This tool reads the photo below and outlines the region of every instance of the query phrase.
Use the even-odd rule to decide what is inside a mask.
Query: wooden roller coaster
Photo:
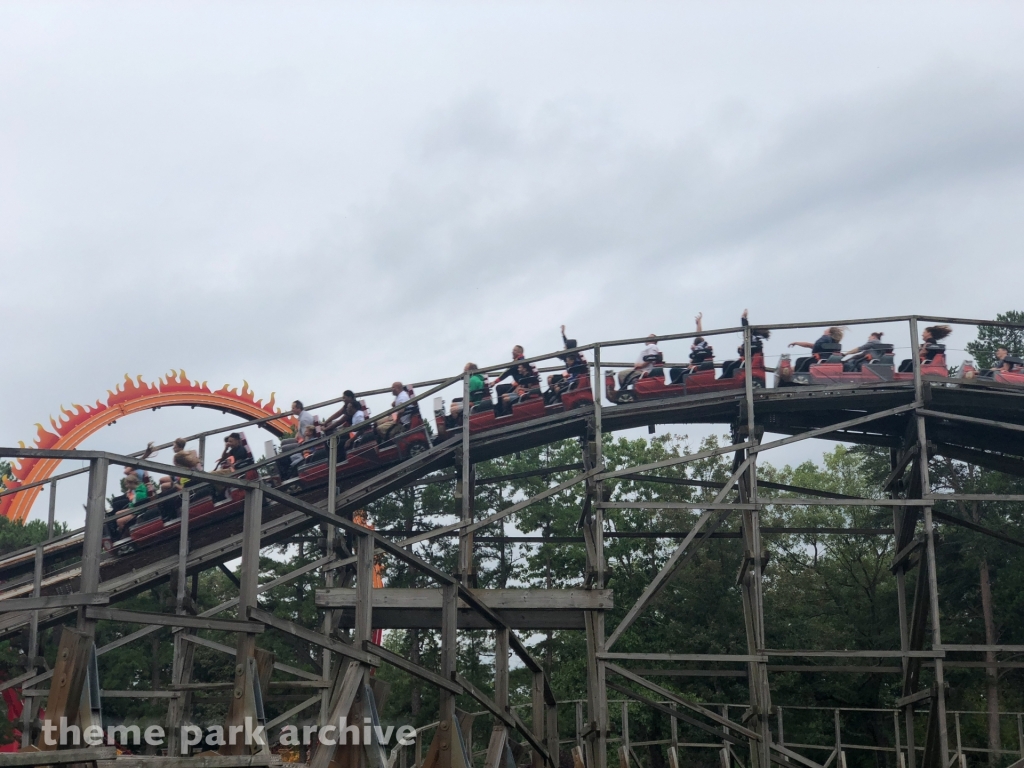
[[[518,734],[535,768],[558,767],[568,751],[578,768],[606,768],[611,751],[610,689],[677,722],[702,731],[723,760],[764,768],[772,763],[817,768],[846,763],[841,746],[823,763],[783,740],[780,702],[773,702],[769,676],[778,657],[891,658],[900,662],[903,686],[895,717],[896,750],[904,768],[947,768],[964,753],[951,745],[944,665],[959,654],[1024,652],[1024,648],[942,643],[934,520],[950,518],[933,508],[958,496],[933,491],[928,460],[938,455],[1018,476],[1024,475],[1024,383],[1009,377],[983,377],[969,365],[952,371],[944,351],[915,349],[901,369],[883,355],[855,371],[828,357],[778,366],[773,388],[755,332],[746,325],[700,333],[709,338],[740,335],[742,353],[724,376],[703,361],[670,380],[660,360],[618,386],[611,371],[634,365],[601,360],[619,348],[651,341],[637,338],[588,344],[573,350],[592,356],[588,371],[554,394],[523,390],[514,405],[473,401],[469,373],[414,385],[419,394],[352,429],[367,436],[384,420],[406,415],[407,426],[384,438],[327,434],[225,476],[112,453],[47,447],[0,449],[0,457],[55,467],[61,460],[86,460],[89,486],[84,527],[0,558],[0,639],[28,631],[27,670],[0,685],[21,688],[26,699],[23,753],[0,755],[0,765],[38,765],[100,761],[111,768],[139,761],[106,748],[68,749],[30,743],[31,713],[43,699],[47,718],[95,724],[100,713],[96,657],[167,627],[175,627],[173,686],[191,682],[192,651],[203,630],[234,631],[236,667],[225,727],[260,719],[271,670],[307,674],[267,657],[257,641],[262,632],[286,632],[321,648],[327,660],[320,688],[302,707],[319,709],[318,722],[376,716],[373,669],[390,664],[439,689],[439,710],[429,747],[416,764],[434,768],[469,768],[474,762],[455,703],[458,695],[474,699],[495,724],[484,761],[487,768],[517,764],[512,734]],[[899,597],[900,647],[882,651],[816,650],[768,647],[764,629],[762,511],[768,504],[891,508]],[[612,508],[604,484],[626,476],[641,483],[655,471],[715,456],[732,457],[732,471],[711,502],[674,503],[700,514],[634,605],[616,607],[607,580],[605,510]],[[735,522],[744,565],[737,579],[746,619],[746,653],[628,653],[615,647],[695,551],[725,522]],[[584,489],[579,527],[586,545],[586,570],[572,589],[477,589],[476,532],[576,485]],[[785,499],[759,497],[758,459],[768,451],[811,438],[887,447],[892,469],[878,498],[850,498],[808,489]],[[498,511],[477,508],[476,464],[566,439],[579,439],[580,454],[574,477]],[[604,458],[603,436],[630,428],[707,423],[729,429],[731,444],[651,464],[609,469]],[[450,525],[398,537],[366,527],[352,515],[374,501],[413,484],[454,481],[459,506]],[[547,674],[519,634],[546,630],[583,631],[587,642],[587,700],[580,703],[575,736],[557,722],[560,703]],[[632,666],[638,662],[703,664],[707,676],[740,665],[748,681],[748,701],[729,705],[743,716],[734,718],[653,681]],[[136,521],[121,535],[105,498],[110,466],[128,466],[187,479],[186,491],[174,490],[131,512]],[[317,570],[323,574],[316,601],[324,616],[314,627],[299,626],[260,608],[259,594]],[[309,565],[260,585],[259,551],[320,525],[326,554]],[[495,633],[495,694],[485,694],[460,675],[455,657],[460,630]],[[187,577],[241,558],[238,597],[197,615],[188,610]],[[380,629],[425,629],[439,632],[440,666],[434,670],[382,647]],[[312,768],[405,762],[404,752],[315,743],[308,758]],[[990,321],[904,316],[765,326],[773,331],[831,325],[904,323],[916,345],[924,322],[995,326]],[[115,608],[118,602],[169,580],[177,592],[174,613],[145,613]],[[270,764],[277,758],[264,747],[226,747],[204,758],[207,768]],[[443,536],[458,537],[458,569],[446,573],[417,555],[415,545]],[[430,582],[429,588],[380,587],[378,554],[403,562]],[[530,718],[508,705],[510,653],[533,675]],[[60,657],[47,672],[38,665],[39,630],[63,625]],[[133,622],[141,628],[104,647],[94,645],[97,622]],[[229,430],[265,425],[281,434],[284,414],[265,413],[238,425],[189,437],[196,442]],[[0,501],[41,488],[78,473],[33,478],[2,492]],[[188,753],[175,741],[166,757],[148,757],[147,765],[184,768]],[[171,697],[167,720],[172,736],[189,715],[182,696]],[[470,407],[453,415],[440,397],[454,387]],[[617,750],[621,768],[633,761],[625,718]],[[676,739],[666,746],[672,767],[685,764],[686,747]],[[915,718],[927,717],[925,743],[915,744]],[[279,469],[301,453],[297,474],[286,478]],[[918,569],[916,593],[908,595],[904,576]],[[515,363],[530,365],[566,355],[561,351]],[[657,336],[657,342],[692,339],[697,333]],[[983,500],[1022,502],[1024,498],[985,494]],[[423,403],[433,403],[433,422],[421,418]],[[614,627],[606,627],[606,614],[623,614]],[[979,535],[1000,535],[973,524]]]

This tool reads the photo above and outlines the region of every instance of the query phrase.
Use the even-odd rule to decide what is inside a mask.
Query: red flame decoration
[[[153,384],[145,383],[141,375],[133,379],[126,373],[123,383],[108,391],[106,404],[97,400],[95,406],[72,405],[72,411],[61,406],[57,419],[50,417],[51,431],[38,423],[35,445],[39,449],[72,450],[92,434],[122,417],[133,413],[165,406],[188,406],[209,408],[224,411],[243,418],[253,419],[281,413],[275,405],[275,392],[266,404],[256,399],[246,380],[240,393],[227,385],[212,393],[206,382],[190,381],[184,370],[173,370]],[[11,468],[14,478],[6,483],[8,490],[49,478],[61,460],[28,458]],[[0,497],[0,514],[15,520],[25,521],[38,492],[30,491]],[[279,436],[294,430],[294,417],[284,416],[264,424],[268,429]]]

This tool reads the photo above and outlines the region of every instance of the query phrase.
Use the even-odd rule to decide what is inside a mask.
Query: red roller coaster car
[[[1014,366],[1009,370],[978,370],[972,361],[965,362],[961,367],[958,373],[958,377],[966,380],[977,379],[983,381],[992,381],[997,383],[1018,386],[1024,386],[1024,359],[1008,355],[1004,360]]]
[[[633,378],[628,379],[623,387],[616,389],[614,372],[610,371],[605,376],[606,397],[613,403],[627,403],[638,401],[745,388],[744,363],[729,368],[729,374],[717,377],[712,360],[704,360],[695,371],[680,375],[678,382],[666,381],[663,367],[656,367]],[[763,388],[766,382],[763,353],[754,353],[752,357],[751,375],[754,388]]]
[[[406,430],[386,443],[378,445],[368,429],[366,441],[349,450],[344,461],[338,463],[337,472],[339,479],[363,474],[403,460],[430,447],[430,439],[417,408]],[[114,543],[113,547],[116,551],[125,552],[178,536],[180,525],[180,499],[176,496],[170,500],[147,507],[130,529],[128,536]],[[231,489],[229,496],[208,486],[197,490],[189,501],[189,529],[194,530],[215,521],[221,521],[242,512],[245,494],[241,489]],[[299,465],[297,485],[304,489],[327,483],[328,474],[326,450],[319,450],[313,457],[321,459]],[[245,479],[258,481],[259,475],[255,469],[246,474]]]
[[[344,461],[340,462],[337,467],[338,479],[359,475],[406,459],[429,448],[431,444],[424,422],[417,406],[413,404],[410,422],[405,430],[385,443],[377,443],[372,433],[368,430],[364,430],[365,437],[358,439],[355,445],[347,451]],[[327,482],[328,474],[326,448],[322,448],[315,461],[309,461],[299,467],[298,476],[304,489]]]
[[[547,415],[575,409],[593,403],[593,396],[590,375],[582,375],[571,382],[566,390],[546,401],[539,389],[533,390],[517,402],[510,406],[510,413],[498,417],[495,413],[493,403],[488,399],[472,404],[469,422],[470,433],[475,433],[539,418]],[[443,399],[435,397],[435,418],[439,438],[444,439],[452,432],[461,430],[462,422],[461,414],[451,415],[446,413]]]
[[[843,363],[840,344],[822,345],[826,354],[798,358],[794,366],[788,354],[782,355],[776,371],[775,387],[851,384],[865,384],[898,381],[914,381],[913,360],[904,360],[897,371],[893,356],[894,346],[886,344],[869,351],[862,360],[852,366],[850,361]],[[948,378],[944,344],[929,344],[926,348],[926,358],[921,365],[922,376],[934,378]]]
[[[161,540],[177,537],[180,526],[180,499],[176,496],[170,500],[147,508],[140,516],[140,520],[132,525],[128,537],[113,544],[114,550],[125,551],[142,547]],[[189,526],[190,530],[241,512],[244,504],[245,492],[240,489],[231,489],[229,498],[223,493],[208,487],[199,490],[195,496],[190,497],[189,510]],[[254,469],[245,474],[245,480],[258,480],[258,472]]]

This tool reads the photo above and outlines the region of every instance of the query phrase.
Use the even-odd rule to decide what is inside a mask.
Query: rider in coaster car
[[[311,413],[305,410],[302,402],[298,400],[292,402],[292,414],[297,417],[298,423],[296,434],[306,436],[307,427],[312,426],[315,428],[319,425],[318,418]]]
[[[994,362],[990,370],[983,374],[990,377],[996,372],[1010,372],[1021,366],[1023,362],[1020,357],[1011,356],[1006,347],[1001,346],[996,349]]]
[[[511,406],[522,398],[523,391],[527,390],[539,382],[536,372],[532,365],[524,365],[517,362],[525,359],[523,346],[517,345],[512,349],[513,359],[513,364],[497,378],[490,383],[498,395],[495,411],[496,416],[502,416],[511,413]],[[533,379],[535,383],[531,385],[529,383],[524,387],[521,382],[524,375]],[[510,376],[513,380],[514,384],[501,384],[502,381]]]
[[[536,369],[532,364],[524,363],[518,363],[517,368],[518,377],[515,390],[507,395],[504,411],[505,415],[511,413],[511,406],[526,399],[530,395],[540,393],[540,378]]]
[[[713,349],[702,336],[697,336],[691,346],[690,359],[690,365],[685,367],[674,367],[670,369],[670,382],[680,384],[684,376],[699,369],[703,363],[713,360]],[[702,333],[702,312],[695,317],[697,334]]]
[[[115,500],[112,511],[116,513],[125,509],[138,507],[148,501],[148,486],[133,473],[125,476],[122,482],[122,486],[124,490],[124,495]],[[136,519],[136,514],[129,514],[112,521],[109,532],[112,539],[120,538]]]
[[[922,332],[922,341],[919,351],[919,360],[923,363],[931,362],[937,355],[945,351],[945,346],[939,343],[953,332],[949,325],[938,325],[924,328]],[[909,372],[913,370],[913,364],[911,360],[906,360],[901,363],[899,372]]]
[[[235,432],[225,437],[225,447],[212,474],[231,475],[243,468],[254,463],[254,459],[243,434]],[[224,488],[225,500],[230,499],[230,487]]]
[[[484,400],[488,392],[484,376],[480,373],[478,367],[475,363],[469,362],[464,367],[464,373],[470,373],[468,384],[471,414],[477,410],[474,406]],[[462,398],[456,398],[452,401],[450,417],[456,425],[462,414]]]
[[[557,357],[565,362],[566,370],[565,374],[553,374],[548,377],[548,391],[544,394],[546,404],[551,404],[560,399],[561,393],[569,390],[582,376],[587,374],[589,370],[586,360],[580,352],[568,351],[566,353]],[[565,350],[573,350],[578,344],[577,339],[570,339],[565,336],[565,326],[561,325],[561,332]]]
[[[213,470],[214,474],[228,475],[254,462],[253,456],[245,441],[244,436],[240,433],[232,433],[225,437],[225,446],[221,456],[217,462],[217,468]]]
[[[663,362],[662,354],[655,341],[657,334],[649,334],[648,342],[639,355],[632,369],[625,369],[618,372],[619,388],[623,388],[630,382],[652,371],[656,364]]]
[[[366,420],[366,413],[355,399],[353,394],[352,400],[346,400],[338,426],[339,428],[354,427]],[[344,443],[339,442],[339,460],[344,460],[346,453],[355,443],[358,438],[370,434],[370,429],[349,432]]]
[[[845,328],[834,326],[825,330],[822,336],[812,343],[802,341],[792,342],[787,346],[792,347],[796,346],[811,349],[812,356],[806,359],[802,366],[798,368],[798,372],[808,370],[812,360],[816,361],[827,360],[833,354],[841,354],[840,350],[832,351],[831,346],[840,344],[845,332]]]
[[[758,354],[763,354],[764,341],[770,337],[770,329],[752,328],[750,333],[751,337],[750,343],[751,349],[751,355]],[[741,343],[737,349],[738,359],[724,362],[721,378],[731,378],[737,369],[741,367],[744,361],[744,344]],[[741,319],[741,325],[745,327],[749,327],[748,316],[748,310],[744,309]]]
[[[343,392],[341,408],[333,414],[323,423],[322,428],[325,433],[329,433],[335,429],[351,425],[351,421],[347,412],[350,404],[354,405],[358,408],[358,404],[354,393],[350,389]]]
[[[392,414],[389,420],[378,422],[377,427],[378,436],[382,440],[386,440],[391,436],[405,430],[410,425],[412,414],[403,409]],[[410,394],[402,383],[395,381],[392,386],[392,394],[396,396],[392,404],[392,408],[399,408],[410,400]]]
[[[861,367],[866,360],[879,358],[883,354],[891,351],[891,345],[881,341],[884,332],[874,332],[869,335],[868,341],[856,348],[843,352],[844,356],[853,356],[843,362],[845,372],[861,371]]]

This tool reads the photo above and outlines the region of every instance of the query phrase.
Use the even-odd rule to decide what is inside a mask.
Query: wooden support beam
[[[545,710],[545,680],[543,672],[534,672],[532,676],[531,695],[531,713],[532,717],[531,728],[534,735],[539,741],[543,742],[545,738],[546,715]],[[532,768],[544,768],[544,756],[534,749],[532,757]]]
[[[183,627],[219,631],[253,633],[263,633],[264,624],[234,619],[213,619],[174,614],[153,613],[118,609],[86,607],[86,616],[91,619],[175,627]]]
[[[909,449],[901,452],[890,473],[883,482],[882,487],[883,492],[889,492],[897,481],[902,477],[907,467],[917,454],[919,449],[915,442]]]
[[[891,572],[894,574],[899,570],[908,570],[907,563],[912,555],[924,546],[924,539],[923,535],[919,535],[909,544],[896,554],[890,567]]]
[[[526,740],[534,751],[540,754],[543,761],[550,763],[551,759],[544,745],[526,725],[515,711],[510,708],[509,713],[513,719],[516,725],[516,729]]]
[[[86,681],[94,644],[92,634],[87,631],[63,627],[54,670],[54,681],[50,688],[45,709],[48,719],[53,723],[59,723],[61,718],[66,718],[68,723],[76,723],[83,700],[83,689]],[[45,738],[45,733],[41,733],[36,743],[38,749],[46,752],[55,751],[59,748],[57,734],[49,734],[55,743],[49,745]]]
[[[540,501],[544,500],[580,483],[597,474],[598,470],[594,469],[575,476],[569,480],[547,489],[527,499],[512,505],[466,527],[466,531],[471,533],[494,523]]]
[[[34,610],[50,610],[69,607],[84,606],[102,606],[110,603],[110,595],[95,593],[73,593],[65,595],[53,595],[37,597],[4,599],[0,599],[0,613]]]
[[[235,649],[214,641],[194,635],[181,635],[186,642],[199,645],[231,655],[235,654]],[[321,682],[323,678],[310,672],[296,668],[275,660],[274,669],[302,678],[309,682]]]
[[[189,757],[153,757],[126,755],[111,760],[97,762],[97,768],[258,768],[278,764],[274,755],[197,755]]]
[[[86,748],[57,750],[42,752],[28,750],[16,753],[4,753],[0,759],[0,765],[12,768],[18,768],[42,765],[53,765],[77,763],[85,763],[98,760],[108,760],[116,756],[117,751],[115,747],[88,747]]]
[[[280,618],[260,609],[253,608],[248,611],[250,617],[255,621],[299,638],[316,646],[330,650],[353,660],[372,666],[380,666],[381,658],[339,640],[330,638],[318,632],[308,629],[288,620]]]
[[[510,610],[609,610],[614,607],[613,590],[557,589],[469,589],[470,593],[482,604],[493,611]],[[442,590],[435,588],[404,588],[386,587],[372,590],[372,609],[442,609]],[[351,588],[316,589],[315,603],[318,608],[355,608],[357,589]],[[458,604],[459,609],[466,610],[472,609],[465,600],[460,598]]]
[[[443,592],[441,638],[440,636],[441,675],[452,681],[457,670],[457,635],[456,612],[457,585],[453,583],[444,587]],[[447,723],[446,730],[454,723],[455,713],[455,699],[451,692],[441,688],[440,693],[440,708],[439,721],[443,724]],[[451,734],[447,734],[450,743]]]
[[[462,687],[461,682],[446,679],[439,674],[369,641],[364,641],[364,648],[370,654],[377,657],[382,661],[405,671],[455,695],[461,695],[465,692]]]
[[[745,744],[742,740],[724,731],[692,717],[672,707],[656,701],[633,690],[613,682],[607,682],[608,687],[657,711],[693,726],[720,739],[739,746]]]
[[[679,695],[639,676],[615,664],[608,662],[606,666],[608,670],[632,682],[656,693],[664,698],[698,713],[751,739],[760,740],[761,734],[746,728],[721,716],[705,707],[685,699]]]
[[[933,697],[934,693],[932,689],[928,688],[906,696],[897,699],[896,704],[897,708],[903,708],[931,698]]]
[[[481,691],[474,686],[460,674],[456,673],[454,679],[456,683],[462,690],[462,692],[474,699],[492,715],[499,720],[506,726],[510,728],[516,728],[516,722],[506,708],[499,707],[497,703]]]
[[[671,555],[656,575],[648,584],[644,591],[627,613],[605,643],[605,650],[610,649],[614,644],[656,597],[667,584],[672,575],[692,556],[694,550],[690,548],[695,538],[712,516],[713,512],[708,509],[697,521],[687,536]],[[732,475],[714,499],[713,504],[721,503],[754,459],[748,456]]]
[[[354,703],[363,686],[364,668],[360,663],[354,662],[349,662],[342,675],[340,668],[336,679],[338,683],[336,695],[332,697],[331,708],[326,723],[337,723],[340,717],[348,717]],[[328,768],[336,751],[336,745],[324,745],[316,741],[313,746],[309,763],[309,768]]]
[[[613,479],[618,477],[697,461],[751,448],[755,443],[747,442],[726,446],[657,462],[629,467],[603,473],[596,476],[596,480],[604,480]]]

